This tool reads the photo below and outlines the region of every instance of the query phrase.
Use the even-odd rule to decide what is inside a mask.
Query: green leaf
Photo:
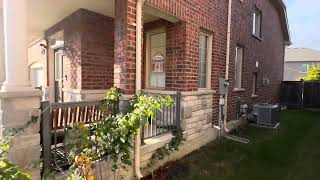
[[[1,146],[1,150],[5,152],[9,149],[9,145],[8,144],[4,144]]]
[[[7,166],[7,163],[3,161],[1,161],[0,164],[1,167],[4,168]]]

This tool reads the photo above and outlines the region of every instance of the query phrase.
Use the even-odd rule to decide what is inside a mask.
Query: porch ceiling
[[[28,0],[28,23],[29,41],[30,43],[40,38],[43,38],[43,34],[45,30],[52,26],[77,10],[81,8],[87,9],[107,16],[114,17],[114,0]]]
[[[49,28],[63,19],[77,10],[82,8],[102,14],[110,17],[114,17],[115,11],[114,13],[115,0],[28,0],[28,36],[29,43],[31,44],[35,41],[40,39],[44,37],[44,32]],[[161,18],[172,22],[176,22],[179,20],[172,16],[160,11],[159,9],[153,7],[146,4],[144,8],[144,13],[143,17],[145,22],[150,22]],[[0,14],[3,10],[3,0],[0,0]]]

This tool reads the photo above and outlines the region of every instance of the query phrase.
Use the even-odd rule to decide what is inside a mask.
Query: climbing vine
[[[112,160],[113,164],[113,170],[118,169],[120,164],[122,169],[132,164],[131,159],[132,140],[134,136],[140,128],[145,126],[148,122],[149,117],[154,117],[155,111],[160,109],[162,105],[169,106],[174,103],[173,99],[169,96],[164,97],[158,96],[136,95],[130,100],[129,104],[128,112],[122,113],[106,115],[99,121],[90,125],[90,128],[83,124],[81,124],[69,129],[66,135],[65,143],[69,151],[69,160],[72,165],[70,169],[70,178],[74,177],[84,179],[93,179],[92,172],[95,168],[94,163],[95,161]],[[112,88],[106,93],[106,97],[103,101],[102,106],[102,112],[108,112],[108,106],[118,103],[121,95],[117,88]]]
[[[150,167],[153,172],[153,165],[156,164],[156,161],[162,160],[167,156],[169,156],[172,152],[179,151],[179,148],[183,141],[185,141],[185,137],[184,139],[182,130],[179,129],[172,132],[173,138],[172,136],[172,140],[169,143],[158,149],[156,151],[152,156],[148,165],[149,169]]]

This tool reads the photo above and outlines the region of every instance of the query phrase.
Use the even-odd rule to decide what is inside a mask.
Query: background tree
[[[306,81],[320,81],[320,65],[311,65],[309,68],[306,76],[301,78],[302,79]]]

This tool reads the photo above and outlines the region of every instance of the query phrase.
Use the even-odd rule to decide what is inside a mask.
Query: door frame
[[[164,26],[152,30],[146,31],[146,52],[145,73],[145,85],[146,89],[152,89],[163,90],[166,88],[160,88],[150,87],[150,79],[151,61],[151,56],[150,52],[151,44],[151,36],[154,35],[164,33],[166,33],[166,27]],[[165,72],[165,61],[164,63],[164,74]],[[165,60],[166,62],[166,59]]]
[[[53,73],[54,79],[53,87],[54,85],[54,100],[55,102],[59,102],[59,100],[57,96],[57,91],[59,87],[57,87],[56,82],[57,81],[56,76],[56,54],[58,53],[62,53],[61,56],[61,81],[60,79],[61,83],[61,90],[60,88],[61,94],[61,102],[64,102],[64,95],[63,91],[64,79],[64,73],[63,73],[64,71],[63,62],[64,64],[63,60],[64,54],[63,56],[64,51],[63,53],[63,48],[61,47],[62,48],[58,48],[54,49],[54,57],[53,61],[54,60],[53,64],[54,66],[53,71],[54,69]]]

